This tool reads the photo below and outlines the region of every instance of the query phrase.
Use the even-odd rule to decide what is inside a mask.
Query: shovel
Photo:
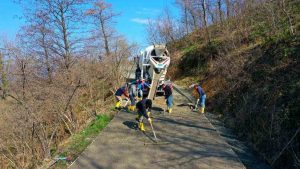
[[[152,122],[150,124],[154,137],[156,142],[157,142],[157,138],[153,127]]]

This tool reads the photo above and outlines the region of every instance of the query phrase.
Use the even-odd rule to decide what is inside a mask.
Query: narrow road
[[[236,168],[245,168],[231,148],[220,136],[208,120],[201,114],[190,111],[188,107],[180,105],[190,102],[174,90],[174,99],[175,105],[173,114],[164,113],[161,109],[165,107],[164,98],[157,98],[154,102],[154,109],[152,112],[154,128],[158,139],[158,143],[155,143],[149,124],[146,124],[146,133],[143,133],[136,129],[135,113],[120,111],[96,139],[79,157],[70,167],[70,169],[149,169],[172,168],[193,169],[202,168],[200,169],[211,168],[215,169]]]

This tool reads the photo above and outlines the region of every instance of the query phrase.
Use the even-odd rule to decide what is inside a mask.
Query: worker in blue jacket
[[[137,95],[138,93],[137,97],[138,95],[138,100],[142,100],[144,92],[144,90],[149,90],[150,88],[150,84],[146,82],[144,81],[146,80],[144,80],[140,78],[140,79],[137,80],[132,82],[131,84],[135,84],[136,85]]]
[[[150,113],[152,106],[152,101],[150,99],[146,99],[145,96],[143,99],[136,104],[137,114],[138,112],[138,117],[136,119],[139,123],[138,122],[138,127],[141,131],[145,131],[143,120],[143,118],[146,118],[150,124],[151,122],[152,124],[152,121],[150,117]]]
[[[128,100],[129,100],[128,87],[127,83],[126,85],[121,87],[115,92],[115,96],[117,100],[117,102],[115,106],[115,108],[119,109],[121,106],[122,100],[122,96],[125,96],[125,99]]]
[[[167,106],[167,112],[170,113],[172,112],[173,101],[173,97],[172,92],[173,92],[173,88],[171,84],[165,84],[165,82],[162,86],[162,90],[163,89],[166,102]]]
[[[197,111],[199,106],[200,108],[200,112],[203,113],[204,113],[205,107],[205,105],[206,95],[203,89],[200,85],[200,83],[198,84],[194,84],[190,86],[190,88],[194,88],[197,92],[199,95],[199,99],[198,99],[194,110]]]

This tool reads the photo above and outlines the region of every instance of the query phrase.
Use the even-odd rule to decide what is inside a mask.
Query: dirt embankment
[[[176,52],[173,64],[169,72],[169,76],[176,80],[180,85],[187,86],[192,83],[200,80],[207,94],[207,107],[209,111],[218,114],[221,118],[228,126],[236,131],[240,137],[252,143],[254,148],[275,168],[287,167],[292,168],[299,165],[300,145],[300,135],[296,133],[300,126],[300,63],[300,38],[283,38],[279,40],[261,43],[242,45],[235,49],[226,47],[226,42],[213,42],[207,45],[189,47]]]

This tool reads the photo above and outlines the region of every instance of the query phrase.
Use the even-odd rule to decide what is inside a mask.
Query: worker
[[[196,104],[195,107],[194,111],[198,111],[198,107],[200,106],[200,112],[203,113],[204,113],[205,107],[206,94],[205,93],[203,89],[200,84],[200,83],[198,84],[194,84],[190,86],[190,88],[194,88],[197,92],[199,95],[199,99],[198,99]]]
[[[143,98],[144,92],[146,90],[150,89],[150,84],[144,81],[144,79],[140,80],[139,80],[137,84],[138,91],[139,93],[139,98]]]
[[[150,89],[150,84],[146,82],[141,78],[139,79],[134,81],[130,84],[134,84],[136,85],[137,95],[138,98],[137,98],[139,101],[142,100],[144,94],[144,90]]]
[[[172,112],[173,100],[172,89],[173,91],[172,86],[171,84],[165,84],[165,82],[162,86],[162,90],[163,89],[166,102],[167,108],[167,112],[170,113]]]
[[[129,96],[131,103],[131,104],[132,105],[128,106],[128,110],[131,111],[135,111],[135,107],[136,101],[138,95],[138,91],[136,85],[137,84],[131,83],[129,86]]]
[[[131,103],[131,104],[128,108],[129,111],[134,111],[135,107],[135,101],[138,100],[142,100],[144,94],[144,90],[150,88],[150,85],[147,83],[141,78],[137,80],[132,82],[129,86],[130,86],[129,89],[129,96]]]
[[[125,84],[127,85],[121,87],[116,91],[115,96],[117,100],[117,104],[116,102],[115,108],[118,109],[121,107],[122,99],[123,101],[122,96],[124,95],[126,100],[128,101],[129,100],[128,89],[128,84]]]
[[[138,79],[141,77],[141,70],[139,66],[137,66],[137,68],[135,72],[135,78]]]
[[[152,80],[149,72],[150,66],[147,66],[146,69],[143,74],[145,75],[143,75],[145,82],[147,82],[149,84],[151,84]]]
[[[136,119],[138,122],[138,127],[141,131],[145,131],[143,120],[144,116],[147,119],[150,124],[152,124],[152,121],[150,117],[150,113],[152,106],[152,101],[150,99],[146,99],[145,96],[143,99],[136,104],[137,114],[138,112],[138,117]]]

